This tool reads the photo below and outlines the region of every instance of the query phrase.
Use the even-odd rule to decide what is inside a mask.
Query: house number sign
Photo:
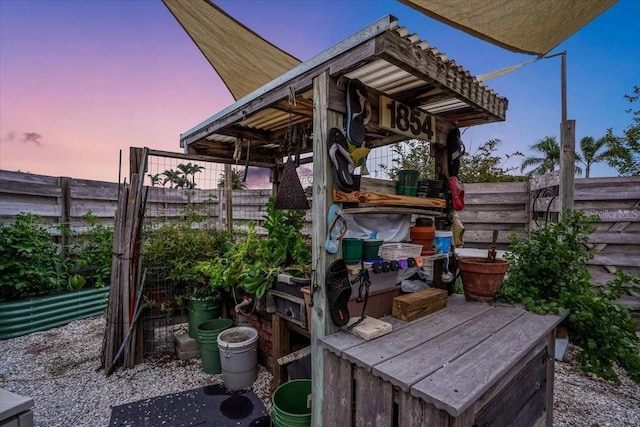
[[[405,135],[411,138],[421,139],[429,141],[433,141],[436,127],[435,121],[435,117],[417,108],[412,108],[385,96],[379,96],[380,127],[398,133]]]

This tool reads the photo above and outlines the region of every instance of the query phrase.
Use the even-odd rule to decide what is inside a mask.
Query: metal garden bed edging
[[[15,301],[0,303],[0,340],[22,336],[34,332],[49,329],[66,324],[72,321],[102,314],[104,313],[108,303],[109,287],[102,288],[90,288],[48,296],[31,298],[26,300]]]

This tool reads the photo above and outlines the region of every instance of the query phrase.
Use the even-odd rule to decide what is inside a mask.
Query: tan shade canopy
[[[241,98],[300,64],[299,60],[268,42],[248,28],[238,22],[208,0],[163,0],[165,5],[198,47],[222,79],[235,99]]]
[[[401,2],[429,16],[477,37],[512,51],[543,56],[574,33],[594,19],[617,2],[617,0],[398,0]]]

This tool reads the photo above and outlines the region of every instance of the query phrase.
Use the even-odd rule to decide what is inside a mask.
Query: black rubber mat
[[[133,427],[150,426],[208,426],[225,427],[237,426],[266,427],[270,426],[270,420],[263,402],[251,391],[230,391],[219,385],[211,385],[200,388],[152,398],[113,407],[109,426],[128,426]]]

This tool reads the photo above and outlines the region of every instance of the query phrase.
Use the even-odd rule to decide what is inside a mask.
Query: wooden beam
[[[311,353],[311,348],[312,347],[308,346],[286,355],[277,359],[277,363],[282,366],[300,359]]]
[[[314,114],[313,129],[313,150],[314,154],[313,171],[313,195],[312,214],[314,219],[312,234],[312,260],[315,273],[311,288],[314,305],[311,310],[312,383],[313,383],[312,425],[324,425],[323,418],[324,366],[324,354],[319,339],[336,330],[329,319],[325,285],[325,272],[330,263],[338,258],[338,254],[328,254],[324,247],[324,243],[327,231],[327,214],[329,207],[332,203],[330,192],[333,184],[326,144],[328,130],[333,127],[341,128],[342,115],[328,110],[328,101],[331,90],[329,72],[325,71],[313,79]]]
[[[406,196],[391,194],[381,194],[369,192],[355,191],[350,193],[346,193],[336,189],[333,189],[333,201],[338,202],[371,203],[384,206],[405,206],[416,207],[439,208],[446,208],[446,200],[442,199],[427,198]]]

